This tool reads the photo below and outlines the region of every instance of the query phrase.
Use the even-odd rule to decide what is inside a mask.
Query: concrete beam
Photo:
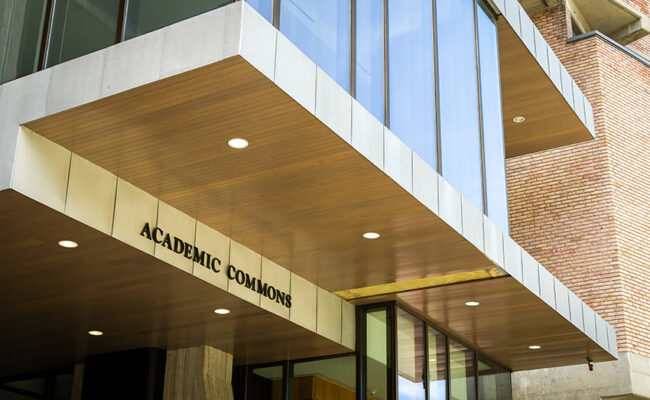
[[[650,17],[645,16],[621,28],[617,31],[610,35],[612,39],[623,45],[626,45],[635,41],[647,35],[650,31]]]

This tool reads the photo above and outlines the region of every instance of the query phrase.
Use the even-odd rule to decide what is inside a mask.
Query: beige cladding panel
[[[272,287],[276,289],[276,297],[273,301],[269,296],[261,296],[260,306],[265,309],[283,317],[289,319],[290,309],[286,306],[287,302],[286,296],[290,296],[291,275],[289,271],[266,258],[262,257],[262,272],[261,277],[262,283]],[[284,305],[282,302],[284,299]]]
[[[114,220],[113,227],[113,237],[142,251],[152,255],[154,254],[154,242],[146,237],[140,235],[144,226],[148,223],[152,226],[156,226],[157,216],[158,200],[154,197],[125,181],[118,178]]]
[[[67,195],[65,207],[65,214],[83,223],[108,235],[112,234],[113,217],[115,202],[115,194],[117,182],[116,176],[83,158],[75,154],[72,154]]]
[[[228,281],[226,274],[226,269],[230,261],[230,238],[211,228],[202,223],[197,221],[196,226],[196,231],[195,246],[197,250],[206,253],[204,263],[194,262],[192,271],[193,275],[219,288],[227,291]],[[211,255],[208,262],[207,254]]]
[[[336,342],[341,342],[341,304],[342,298],[321,288],[318,288],[317,309],[317,333]]]
[[[342,300],[341,305],[341,344],[353,350],[355,349],[355,335],[356,323],[355,306],[347,301]]]
[[[231,240],[230,260],[230,264],[235,267],[236,271],[230,271],[230,266],[224,272],[234,274],[234,279],[229,280],[228,291],[233,294],[256,305],[260,305],[260,294],[255,290],[256,288],[251,289],[246,287],[246,274],[251,282],[253,278],[259,279],[261,274],[261,255],[258,254],[237,242]]]
[[[317,310],[316,306],[317,300],[317,286],[301,277],[291,272],[291,286],[292,306],[290,312],[290,321],[316,332],[317,318],[316,319]]]
[[[21,133],[18,141],[11,188],[60,212],[64,212],[71,152],[60,146],[25,128],[21,128]]]
[[[196,220],[176,209],[161,201],[158,206],[157,228],[161,228],[165,235],[170,235],[170,240],[169,244],[165,244],[166,239],[161,243],[156,243],[154,253],[155,257],[189,273],[192,273],[193,257],[193,252],[195,241]],[[154,232],[155,226],[151,226],[152,236],[160,231]],[[164,240],[163,237],[154,238],[156,242]],[[167,247],[171,245],[171,249]]]

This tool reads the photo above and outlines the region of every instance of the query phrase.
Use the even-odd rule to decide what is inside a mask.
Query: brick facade
[[[634,58],[596,37],[570,44],[566,43],[570,19],[563,5],[530,16],[591,103],[594,109],[597,139],[589,142],[511,159],[507,163],[510,204],[511,236],[616,328],[618,333],[619,349],[650,357],[650,189],[650,69]],[[647,8],[648,1],[630,1]]]

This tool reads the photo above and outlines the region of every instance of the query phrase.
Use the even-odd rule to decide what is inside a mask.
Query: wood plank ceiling
[[[238,365],[350,352],[340,345],[217,288],[180,270],[11,190],[0,191],[0,243],[0,344],[0,377],[72,365],[88,355],[149,346],[170,349],[206,344],[233,354]],[[57,245],[58,240],[73,238],[80,243],[77,249],[65,249]],[[219,316],[213,310],[224,306],[232,311],[229,315]],[[88,330],[101,330],[105,335],[98,337],[89,336]]]

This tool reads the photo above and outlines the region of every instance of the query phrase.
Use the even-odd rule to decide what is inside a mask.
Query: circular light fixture
[[[367,239],[376,239],[380,237],[380,234],[375,232],[367,232],[363,234],[363,237]]]
[[[517,124],[525,122],[526,118],[522,116],[517,116],[513,118],[513,122],[517,123]]]
[[[248,147],[249,143],[246,139],[240,138],[233,138],[229,140],[228,139],[228,144],[231,148],[238,149],[243,149],[247,147]]]
[[[103,334],[103,332],[98,330],[91,330],[87,332],[92,336],[102,336]]]
[[[223,308],[219,308],[214,310],[214,313],[221,315],[225,315],[230,313],[230,310],[228,309]]]
[[[64,248],[76,248],[78,247],[78,243],[70,240],[62,240],[58,242],[58,245]]]
[[[471,307],[475,307],[480,305],[480,303],[476,301],[469,301],[465,303],[465,305]]]
[[[541,349],[541,346],[537,345],[533,345],[529,346],[529,349],[533,350],[537,350]]]

